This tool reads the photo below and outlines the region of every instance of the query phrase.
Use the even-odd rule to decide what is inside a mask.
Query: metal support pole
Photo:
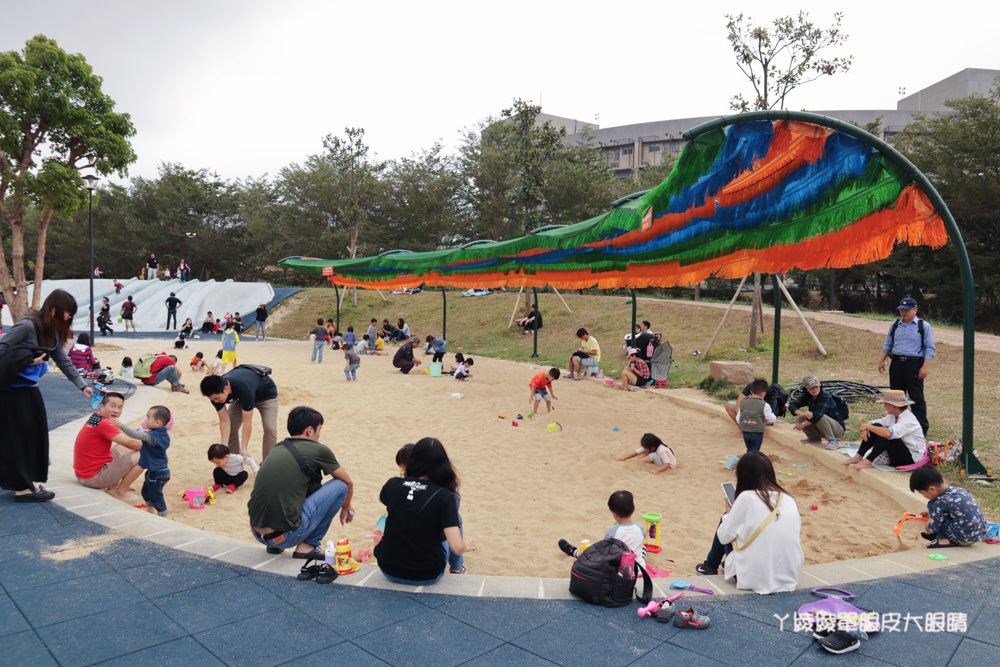
[[[631,320],[630,339],[630,343],[628,347],[635,347],[635,332],[637,321],[637,303],[635,290],[631,289],[632,316]]]
[[[533,287],[532,289],[534,301],[534,308],[536,315],[536,321],[533,325],[533,351],[532,358],[538,358],[537,345],[537,333],[538,329],[537,324],[538,308],[537,293],[537,289]]]
[[[340,329],[340,299],[339,290],[338,286],[334,283],[333,285],[335,290],[335,299],[337,303],[336,314],[336,327],[339,334]]]
[[[92,202],[93,196],[92,185],[89,189],[89,259],[90,263],[89,274],[89,327],[90,345],[94,346],[95,342],[94,323],[94,243]]]
[[[773,343],[772,366],[772,375],[771,384],[779,384],[779,379],[780,348],[781,338],[781,321],[782,293],[778,286],[778,282],[781,278],[776,274],[772,274],[772,279],[774,290],[774,320]]]
[[[443,302],[443,313],[442,332],[441,337],[443,341],[447,339],[446,333],[447,321],[447,299],[445,289],[443,285],[440,288],[442,294]]]

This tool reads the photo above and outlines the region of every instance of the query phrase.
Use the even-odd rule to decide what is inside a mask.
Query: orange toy
[[[907,520],[915,520],[927,523],[928,519],[919,515],[915,515],[908,512],[905,512],[900,520],[895,525],[892,530],[897,537],[899,536],[903,525]]]

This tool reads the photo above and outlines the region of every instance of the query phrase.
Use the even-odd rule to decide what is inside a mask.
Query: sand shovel
[[[687,589],[703,593],[710,595],[714,595],[714,590],[705,589],[690,585],[682,580],[677,580],[670,584],[669,588],[674,589]]]

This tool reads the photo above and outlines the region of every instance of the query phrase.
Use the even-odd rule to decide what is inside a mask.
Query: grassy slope
[[[724,311],[682,302],[639,299],[636,319],[648,319],[673,347],[675,364],[670,377],[670,387],[696,386],[708,377],[709,360],[746,360],[753,364],[757,375],[771,379],[772,317],[766,317],[758,351],[745,352],[750,313],[731,312],[709,356],[693,353],[706,349]],[[824,359],[793,312],[783,312],[780,382],[788,386],[812,371],[824,379],[838,379],[888,386],[888,377],[877,374],[876,366],[884,336],[820,322],[810,323],[829,354]],[[554,292],[539,293],[539,307],[545,319],[538,337],[539,362],[565,368],[569,354],[576,346],[575,330],[584,325],[601,343],[603,372],[616,377],[623,367],[621,340],[631,327],[631,299],[622,297],[561,294],[573,312],[568,312]],[[532,337],[519,335],[518,327],[506,328],[517,297],[515,292],[478,297],[463,297],[451,289],[447,293],[447,335],[449,352],[528,361],[533,353]],[[340,321],[342,331],[351,325],[360,339],[371,318],[405,318],[415,336],[442,333],[442,297],[439,289],[409,296],[384,293],[384,302],[377,292],[358,290],[356,307],[351,305],[351,292],[344,297]],[[961,349],[941,345],[927,383],[932,439],[943,441],[961,434]],[[995,435],[1000,429],[1000,391],[994,379],[1000,375],[1000,355],[977,352],[976,415],[976,447],[985,466],[1000,469],[1000,446]],[[302,291],[278,307],[269,333],[280,337],[303,338],[319,318],[337,318],[333,288],[315,288]],[[971,488],[991,515],[1000,517],[1000,488],[996,484]],[[882,415],[879,404],[854,404],[847,437],[856,437],[859,421]],[[523,296],[517,310],[521,317],[526,309]]]

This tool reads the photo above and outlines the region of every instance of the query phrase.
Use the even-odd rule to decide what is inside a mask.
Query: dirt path
[[[834,313],[814,312],[804,312],[805,318],[844,326],[885,335],[890,325],[889,321]],[[934,327],[934,337],[936,344],[946,344],[959,348],[963,348],[963,331]],[[1000,336],[976,332],[975,337],[975,350],[1000,353]],[[679,300],[667,300],[690,305],[696,305],[724,310],[728,304]],[[792,308],[783,308],[782,313],[783,321],[789,318],[799,319]],[[732,308],[750,312],[750,306],[736,305]],[[764,306],[764,313],[773,315],[773,307]],[[648,300],[661,301],[661,299],[647,298],[639,298]]]

